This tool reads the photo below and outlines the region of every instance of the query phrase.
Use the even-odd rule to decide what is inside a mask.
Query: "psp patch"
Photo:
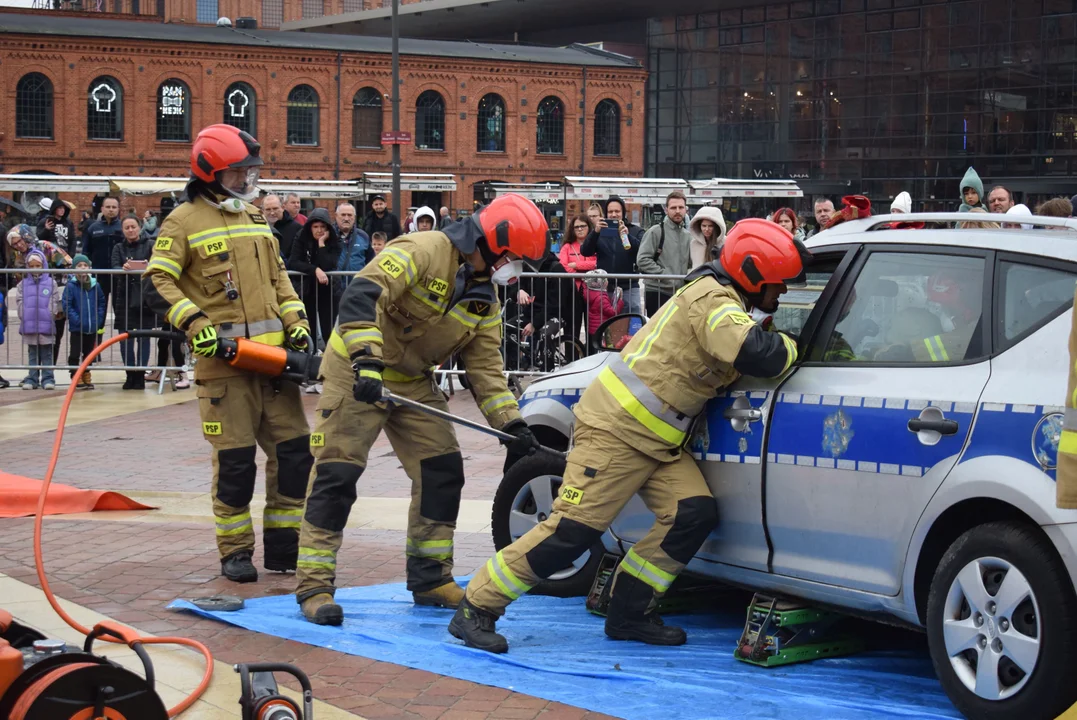
[[[205,243],[206,253],[207,256],[212,256],[220,254],[228,250],[228,245],[225,239],[210,241]]]
[[[378,267],[394,278],[398,278],[404,271],[404,265],[392,257],[390,256],[386,256],[378,263]]]
[[[439,278],[431,278],[426,285],[426,289],[430,292],[442,297],[446,295],[448,288],[448,282]]]
[[[310,435],[310,447],[324,447],[325,443],[325,434],[320,432],[312,432]]]
[[[560,497],[563,501],[573,505],[579,505],[582,500],[584,493],[576,488],[565,485],[561,490]]]
[[[220,422],[202,422],[204,435],[220,436],[223,431],[223,424]]]
[[[156,250],[169,251],[171,248],[173,240],[171,237],[158,237],[155,243],[154,249]]]

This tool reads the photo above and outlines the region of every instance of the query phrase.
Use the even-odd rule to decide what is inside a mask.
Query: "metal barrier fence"
[[[601,276],[607,285],[604,290],[593,277],[574,273],[528,273],[515,285],[498,288],[503,320],[502,354],[508,376],[525,376],[547,373],[595,351],[594,332],[602,322],[618,314],[634,312],[647,316],[655,311],[683,281],[683,276],[667,275],[611,274]],[[0,346],[0,372],[30,370],[72,373],[96,342],[128,329],[165,328],[164,320],[149,310],[141,296],[141,270],[97,269],[90,271],[106,301],[104,325],[86,322],[85,309],[72,301],[76,296],[84,306],[86,294],[67,289],[78,280],[71,269],[45,269],[37,276],[50,278],[59,301],[53,300],[50,309],[63,308],[65,295],[76,316],[54,317],[49,350],[32,350],[18,313],[17,286],[28,274],[27,269],[0,269],[0,288],[5,290],[4,344]],[[93,367],[93,371],[161,372],[160,389],[169,371],[190,372],[191,361],[187,345],[139,338],[108,349]],[[339,271],[325,272],[318,276],[288,271],[293,286],[306,307],[313,335],[322,349],[335,323],[341,295],[355,273]],[[451,360],[437,372],[441,378],[463,373]]]

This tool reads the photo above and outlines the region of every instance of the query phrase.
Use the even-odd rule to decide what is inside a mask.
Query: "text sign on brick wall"
[[[412,134],[408,131],[386,131],[381,134],[381,145],[412,144]]]
[[[166,85],[161,87],[160,108],[159,108],[161,115],[182,115],[184,111],[184,96],[185,88],[180,85]]]

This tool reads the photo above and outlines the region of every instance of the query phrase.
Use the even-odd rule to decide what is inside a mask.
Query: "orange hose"
[[[129,333],[123,333],[100,343],[81,364],[72,379],[60,412],[57,430],[49,463],[40,493],[35,517],[33,538],[34,556],[38,580],[49,603],[56,613],[72,628],[84,635],[89,635],[91,630],[78,623],[62,608],[52,592],[45,573],[41,543],[42,526],[47,493],[57,465],[68,411],[80,378],[94,360],[106,348],[129,337]],[[213,657],[208,647],[198,641],[179,637],[137,637],[137,641],[145,645],[156,644],[179,644],[198,650],[206,659],[206,669],[202,678],[195,690],[176,706],[168,710],[168,716],[172,718],[187,710],[207,689],[213,674]],[[103,635],[100,639],[116,643],[132,644]]]

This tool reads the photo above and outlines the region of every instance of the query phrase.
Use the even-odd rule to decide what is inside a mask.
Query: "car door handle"
[[[723,413],[723,417],[732,420],[745,420],[749,422],[756,422],[762,420],[763,415],[761,409],[757,408],[740,408],[733,407],[726,409]]]
[[[957,433],[959,429],[959,425],[957,421],[948,419],[924,419],[916,416],[908,421],[908,430],[915,433],[922,431],[934,431],[944,435],[953,435]]]

